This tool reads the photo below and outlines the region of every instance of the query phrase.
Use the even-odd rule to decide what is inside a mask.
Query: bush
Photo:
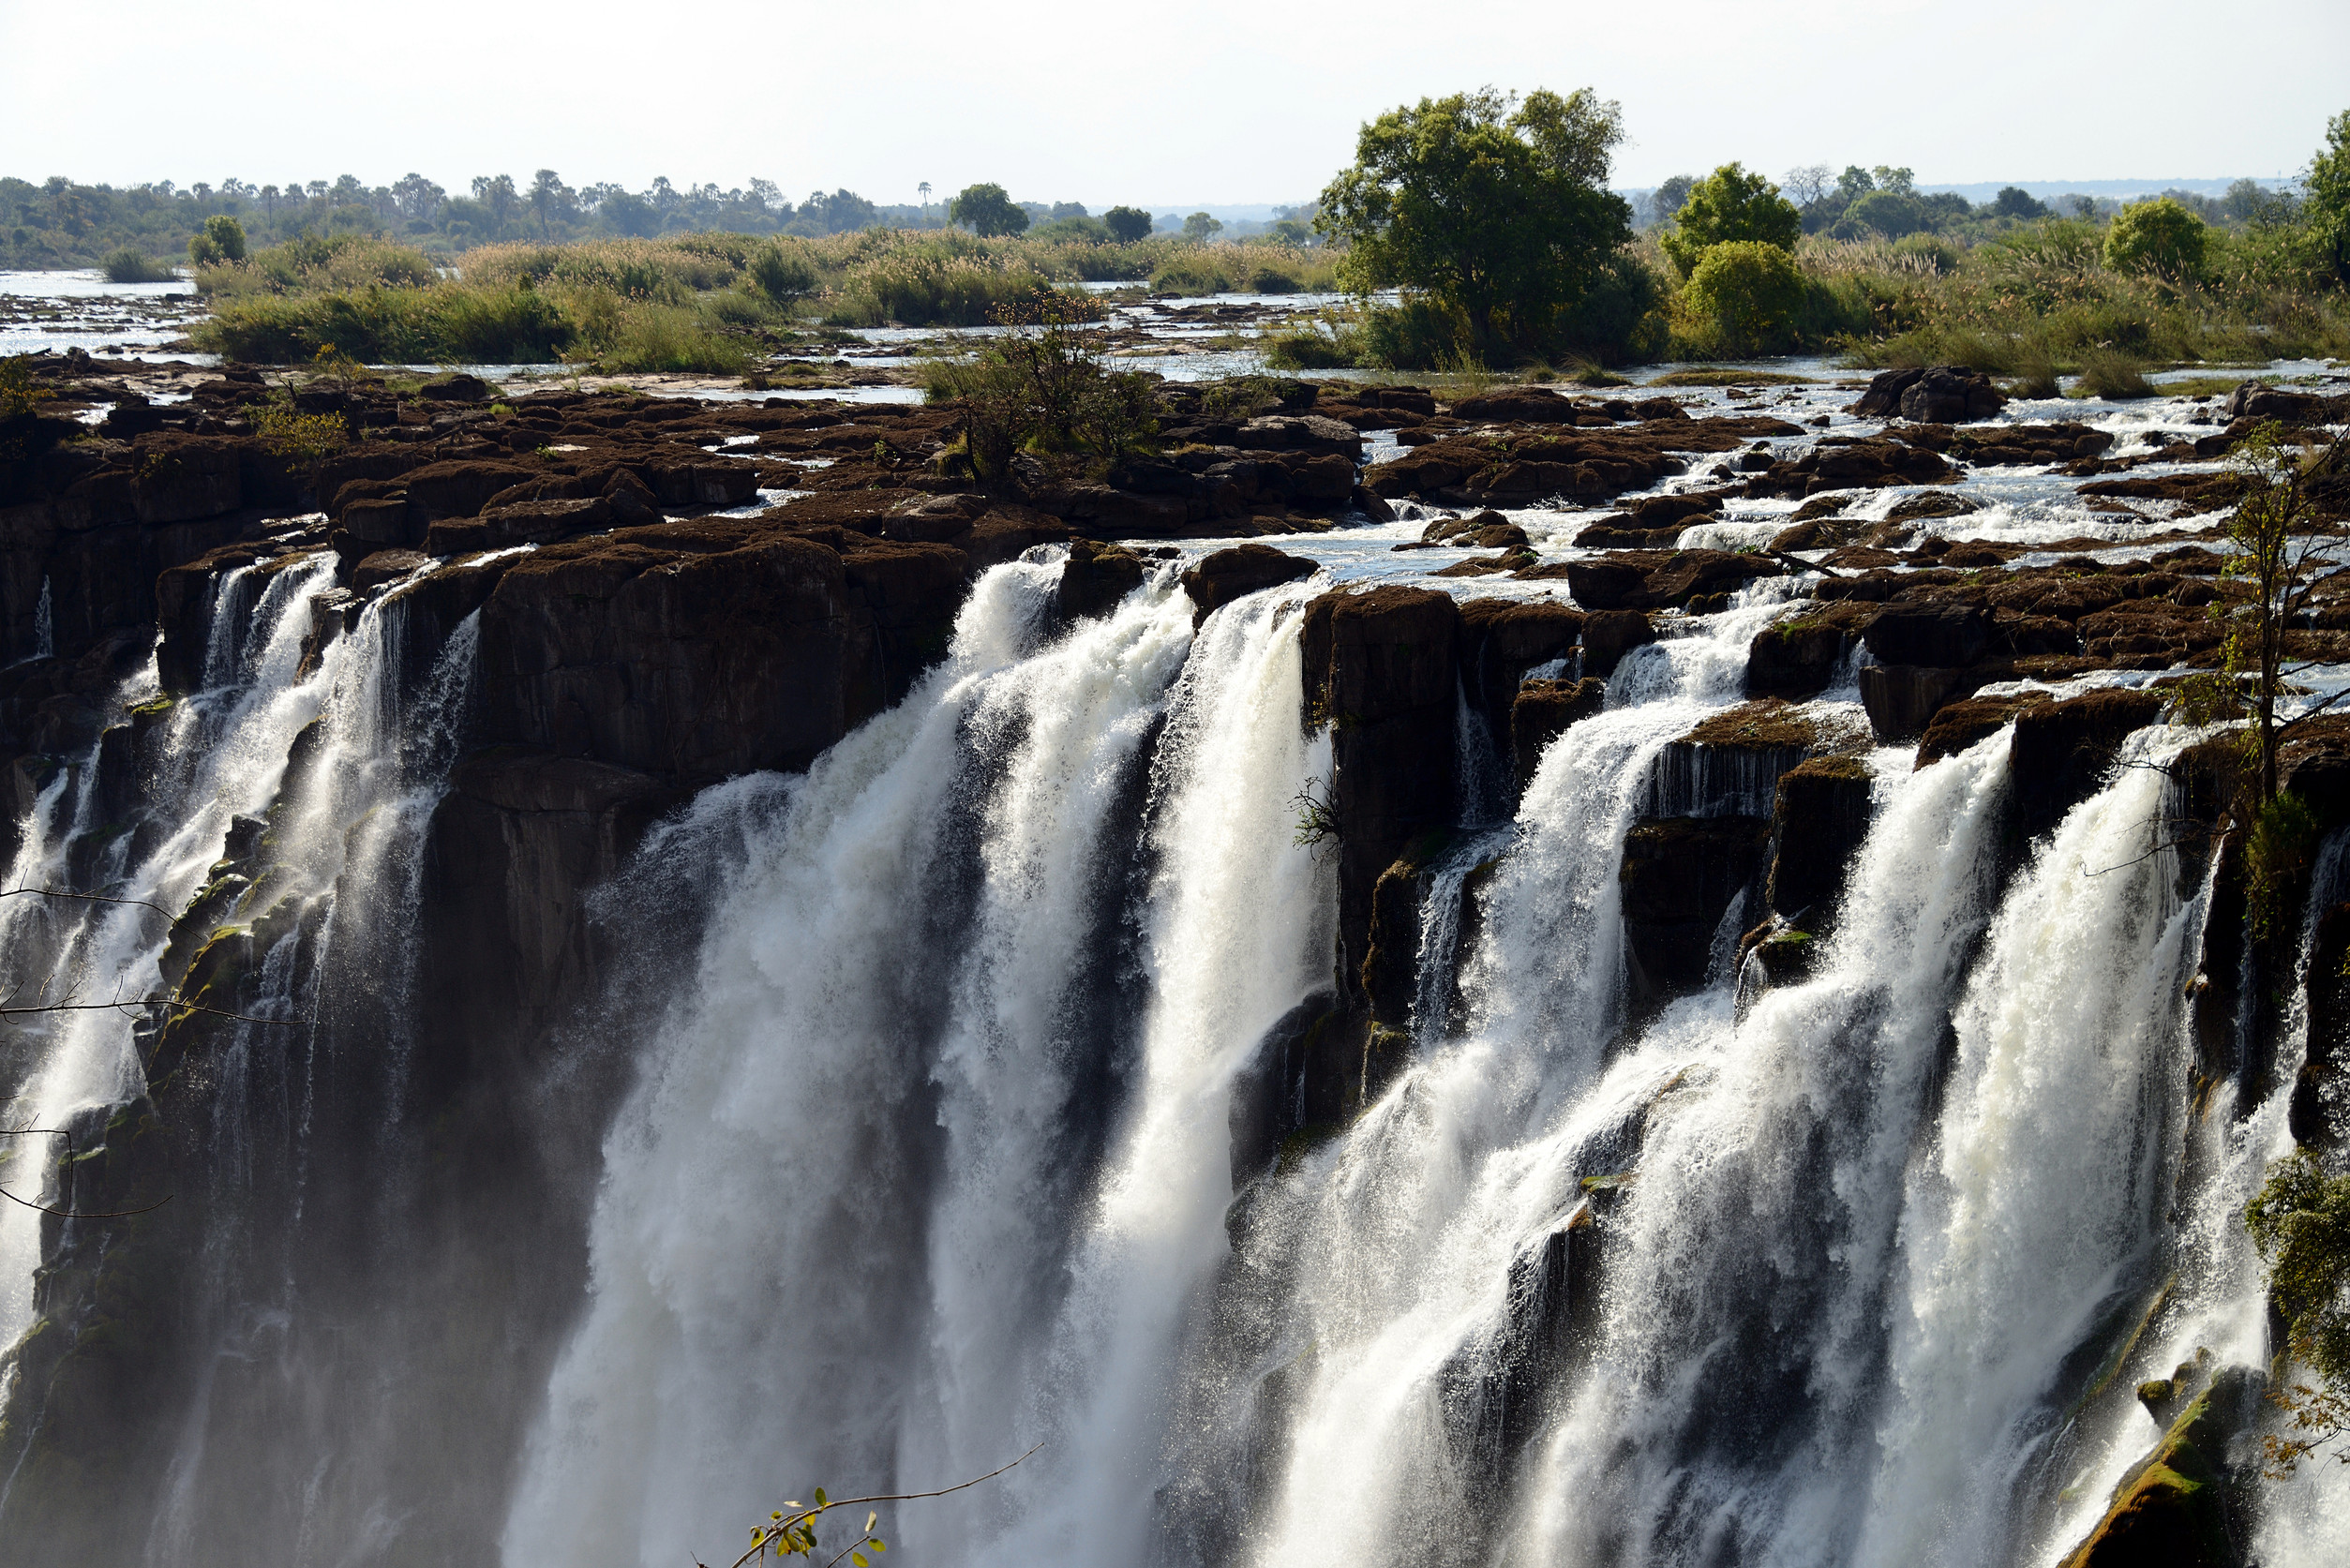
[[[102,269],[108,282],[120,284],[175,281],[177,274],[171,266],[150,259],[142,251],[127,247],[112,252],[104,261]]]
[[[1793,343],[1805,291],[1803,279],[1789,250],[1762,241],[1734,240],[1716,244],[1704,250],[1681,297],[1681,306],[1695,340],[1711,348],[1707,357],[1721,355],[1739,357],[1784,351]]]
[[[1439,370],[1460,364],[1463,345],[1473,340],[1465,313],[1428,295],[1406,295],[1396,306],[1375,306],[1366,311],[1363,322],[1361,358],[1363,364],[1401,370]]]
[[[1675,229],[1660,237],[1663,247],[1684,278],[1692,276],[1702,254],[1713,246],[1732,241],[1748,241],[1769,245],[1791,252],[1802,234],[1802,218],[1796,208],[1781,196],[1776,186],[1760,174],[1747,172],[1739,162],[1728,163],[1693,187],[1676,216]]]
[[[1264,361],[1269,368],[1292,371],[1355,367],[1362,363],[1361,332],[1341,327],[1334,322],[1289,328],[1266,336]]]
[[[796,247],[786,249],[782,244],[769,244],[752,254],[744,272],[758,291],[778,305],[787,304],[814,291],[819,283],[816,272]]]
[[[2082,395],[2115,400],[2141,398],[2155,396],[2155,389],[2146,377],[2143,363],[2126,353],[2103,349],[2090,351],[2082,356],[2080,377],[2075,390]]]
[[[241,224],[234,217],[218,214],[207,219],[202,231],[190,237],[188,246],[191,261],[200,266],[243,262],[247,255],[247,237]]]
[[[1545,346],[1561,350],[1568,356],[1589,357],[1603,365],[1623,365],[1654,358],[1665,350],[1668,329],[1664,312],[1667,286],[1636,248],[1626,246],[1611,254],[1584,295],[1561,311]]]
[[[2127,205],[2110,225],[2103,246],[2105,266],[2118,273],[2157,273],[2174,280],[2188,280],[2201,276],[2209,241],[2208,225],[2170,197]]]

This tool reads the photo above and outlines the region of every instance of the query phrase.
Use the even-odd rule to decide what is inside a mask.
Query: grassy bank
[[[1077,240],[980,239],[967,234],[875,230],[815,239],[714,234],[558,245],[506,244],[474,248],[446,273],[418,250],[379,239],[305,237],[197,274],[216,310],[193,334],[202,349],[266,363],[306,360],[324,347],[373,363],[520,363],[570,360],[614,371],[739,371],[766,353],[819,328],[979,326],[1022,311],[1042,292],[1070,292],[1072,310],[1095,308],[1068,286],[1082,281],[1130,282],[1185,292],[1251,291],[1283,293],[1334,286],[1328,259],[1279,245],[1198,245],[1162,236],[1125,246]]]

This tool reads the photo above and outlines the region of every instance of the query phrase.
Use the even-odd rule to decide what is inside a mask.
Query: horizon
[[[2077,6],[2051,17],[2015,0],[1987,0],[1955,22],[1918,1],[1810,0],[1798,16],[1703,0],[1669,52],[1654,47],[1652,29],[1606,7],[1500,0],[1461,9],[1431,38],[1417,9],[1385,0],[1309,5],[1268,30],[1259,12],[1214,0],[1175,27],[1052,3],[1020,7],[1008,26],[971,33],[967,14],[932,0],[891,0],[855,11],[713,0],[692,29],[649,34],[615,5],[520,5],[487,15],[441,0],[418,0],[398,29],[267,0],[237,7],[237,28],[151,0],[116,7],[105,52],[86,50],[84,13],[60,6],[0,0],[0,82],[17,111],[1,160],[35,182],[58,174],[92,186],[355,177],[383,187],[412,172],[457,190],[476,175],[554,171],[640,190],[657,177],[733,187],[763,176],[789,192],[846,187],[881,205],[916,205],[926,179],[935,201],[974,183],[1001,183],[1019,199],[1214,211],[1309,202],[1352,157],[1356,127],[1399,104],[1478,87],[1592,89],[1623,104],[1626,132],[1609,184],[1635,190],[1735,160],[1771,175],[1805,163],[1909,165],[1923,190],[1999,183],[2067,190],[2141,182],[2146,167],[2232,168],[2270,185],[2298,173],[2340,106],[2336,62],[2350,54],[2350,8],[2303,0],[2240,7],[2220,30],[2183,0]],[[2128,91],[2155,107],[2254,79],[2262,91],[2201,125],[2177,113],[2082,113],[2083,96]],[[777,62],[739,87],[711,80],[707,40],[729,37],[728,59]],[[1912,54],[1967,93],[1921,112]],[[637,92],[616,112],[610,54],[624,39]],[[1172,203],[1132,191],[1223,187],[1220,200]],[[195,83],[196,91],[125,94],[122,82]],[[2064,180],[1985,173],[2001,168],[2077,170]],[[226,81],[267,84],[231,96],[202,87]],[[903,90],[881,101],[867,64]],[[1181,135],[1120,134],[1181,124]]]

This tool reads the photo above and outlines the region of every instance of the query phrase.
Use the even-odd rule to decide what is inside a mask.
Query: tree
[[[1519,99],[1489,88],[1396,109],[1360,128],[1355,164],[1340,174],[1322,194],[1317,231],[1352,241],[1342,275],[1359,292],[1393,286],[1428,294],[1465,318],[1474,351],[1484,358],[1510,338],[1532,342],[1548,330],[1561,306],[1579,297],[1611,252],[1630,237],[1628,203],[1603,187],[1612,148],[1624,139],[1619,107],[1581,89],[1565,97],[1543,89]]]
[[[1715,353],[1743,356],[1776,351],[1786,345],[1803,300],[1803,282],[1789,251],[1777,246],[1754,240],[1728,240],[1705,249],[1683,294],[1683,308],[1714,330]]]
[[[1223,229],[1223,223],[1205,211],[1200,211],[1188,216],[1184,220],[1182,231],[1187,239],[1199,243],[1205,243]]]
[[[1798,207],[1807,206],[1821,200],[1833,187],[1833,172],[1824,164],[1796,166],[1786,172],[1779,183],[1782,190]]]
[[[1839,202],[1848,204],[1877,189],[1877,183],[1873,175],[1864,168],[1855,165],[1846,167],[1837,179],[1834,194]]]
[[[487,212],[496,231],[502,233],[519,208],[521,199],[511,176],[501,174],[494,177],[476,176],[471,183],[473,197]]]
[[[2302,182],[2302,207],[2324,256],[2341,285],[2350,288],[2350,111],[2344,111],[2328,123],[2326,142],[2304,172]]]
[[[1686,202],[1690,192],[1697,183],[1693,175],[1678,174],[1666,179],[1652,195],[1652,202],[1655,221],[1660,224],[1673,217]]]
[[[2000,189],[1992,204],[1993,215],[2022,220],[2043,218],[2050,215],[2047,205],[2020,187],[2011,186]]]
[[[1030,220],[1027,211],[1010,200],[1001,184],[986,183],[967,187],[949,202],[949,222],[968,226],[982,238],[1015,235],[1026,231]]]
[[[2269,1277],[2272,1299],[2287,1324],[2287,1342],[2294,1359],[2317,1373],[2321,1385],[2291,1384],[2274,1396],[2292,1416],[2297,1437],[2269,1433],[2263,1441],[2272,1474],[2290,1474],[2299,1460],[2325,1444],[2350,1437],[2350,1176],[2328,1176],[2317,1156],[2303,1148],[2278,1164],[2246,1211],[2246,1223]],[[2350,1464],[2350,1444],[2344,1444],[2335,1456]]]
[[[1802,232],[1801,216],[1766,177],[1744,171],[1741,162],[1723,165],[1692,187],[1687,201],[1677,215],[1675,230],[1662,236],[1661,244],[1684,278],[1691,276],[1707,247],[1729,241],[1755,241],[1792,251]]]
[[[527,199],[538,225],[542,240],[551,236],[551,223],[560,218],[567,218],[576,211],[576,192],[562,183],[555,171],[542,168],[536,172]]]
[[[189,238],[188,252],[192,262],[197,265],[242,262],[247,255],[247,240],[242,226],[234,217],[219,215],[208,218],[201,231]]]
[[[2126,206],[2109,227],[2103,250],[2106,266],[2116,271],[2137,273],[2154,272],[2180,280],[2201,273],[2208,243],[2208,227],[2202,219],[2168,196]]]
[[[659,232],[661,222],[659,215],[642,196],[621,190],[606,196],[598,205],[598,214],[621,234],[633,237],[649,237]]]
[[[1109,209],[1101,216],[1115,243],[1130,244],[1145,238],[1151,232],[1153,222],[1152,214],[1131,206],[1118,205]]]
[[[919,184],[918,190],[923,213],[926,217],[928,200],[933,188],[931,183],[925,180]]]
[[[418,173],[412,172],[393,185],[391,191],[399,215],[410,221],[428,220],[436,215],[445,195],[444,188]],[[264,191],[267,205],[274,207],[275,187]]]
[[[1853,230],[1867,230],[1888,238],[1897,238],[1927,227],[1924,206],[1913,195],[1881,188],[1863,196],[1849,206],[1836,225],[1836,233],[1843,237],[1849,225]]]

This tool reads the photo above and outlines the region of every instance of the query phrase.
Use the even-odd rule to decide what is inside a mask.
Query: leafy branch
[[[1009,1463],[987,1474],[947,1487],[918,1493],[876,1495],[831,1501],[822,1488],[815,1490],[813,1506],[789,1501],[763,1525],[753,1527],[753,1545],[728,1567],[741,1568],[773,1551],[778,1559],[797,1554],[813,1560],[818,1548],[815,1520],[831,1509],[936,1498],[983,1484],[1015,1468],[1043,1445],[1040,1442]],[[878,1514],[870,1510],[860,1536],[831,1558],[826,1568],[835,1568],[845,1556],[858,1568],[871,1568],[864,1551],[886,1552],[887,1544],[873,1533]]]

